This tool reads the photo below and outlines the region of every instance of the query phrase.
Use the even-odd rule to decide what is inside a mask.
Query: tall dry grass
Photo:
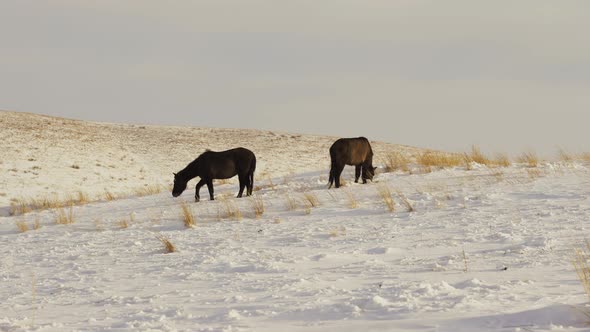
[[[575,249],[574,254],[574,258],[572,261],[575,270],[586,294],[590,300],[590,266],[588,262],[590,254],[590,243],[586,240],[586,248],[579,248]]]
[[[539,163],[539,159],[536,153],[532,151],[527,151],[518,156],[516,160],[520,163],[532,168],[537,167]]]
[[[410,168],[409,166],[411,161],[408,157],[399,152],[393,152],[386,154],[384,158],[383,156],[384,171],[387,172],[401,171],[404,172],[410,172]]]
[[[463,156],[456,154],[442,153],[440,152],[428,151],[418,155],[416,158],[417,163],[422,167],[423,172],[427,173],[432,171],[433,167],[443,168],[450,167],[456,167],[464,164],[465,162]]]
[[[239,222],[243,217],[238,205],[232,200],[222,197],[218,201],[218,216],[220,220],[224,218],[229,219],[233,219]]]
[[[73,212],[73,206],[70,206],[67,212],[62,208],[59,208],[56,212],[56,216],[55,223],[58,224],[63,225],[67,225],[75,223],[75,220]]]
[[[310,207],[318,207],[320,204],[319,200],[316,194],[311,192],[306,192],[302,194],[305,202],[306,201]]]
[[[165,253],[173,253],[177,251],[177,249],[173,243],[172,243],[168,237],[161,235],[157,235],[156,237],[164,246]]]
[[[379,195],[382,199],[388,211],[393,212],[395,211],[395,203],[392,196],[391,192],[388,186],[384,184],[378,186],[377,189]]]
[[[196,225],[196,219],[192,210],[190,206],[184,201],[183,201],[180,206],[181,206],[181,216],[183,223],[186,228],[194,228]]]
[[[250,204],[255,218],[258,219],[264,214],[265,210],[263,198],[257,195],[254,195],[250,197]]]

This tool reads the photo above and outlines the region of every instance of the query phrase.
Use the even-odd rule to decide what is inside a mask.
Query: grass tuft
[[[304,200],[308,203],[310,207],[318,207],[320,204],[319,200],[316,194],[314,193],[308,192],[304,192],[303,195]]]
[[[193,212],[190,206],[184,201],[181,204],[181,212],[182,210],[181,216],[185,227],[188,228],[192,228],[196,226],[196,222],[195,219]]]
[[[417,163],[422,166],[423,171],[427,173],[431,171],[433,167],[438,167],[442,168],[449,167],[455,167],[461,165],[465,163],[463,156],[454,154],[443,153],[431,151],[427,151],[418,155],[416,159]]]
[[[265,211],[264,203],[263,198],[257,195],[253,195],[250,199],[250,203],[255,217],[257,219],[261,217],[263,215]]]
[[[397,193],[402,203],[406,209],[407,212],[414,212],[415,210],[413,206],[406,196],[402,193],[399,190]]]
[[[478,146],[473,145],[471,151],[471,152],[468,157],[472,161],[481,165],[485,165],[488,166],[492,163],[491,162],[481,151]]]
[[[27,232],[29,229],[28,225],[27,224],[24,220],[20,220],[15,222],[18,229],[21,233]]]
[[[590,266],[588,263],[588,258],[590,254],[590,243],[586,240],[586,248],[581,249],[579,248],[575,249],[574,258],[572,262],[577,273],[579,279],[583,287],[585,292],[590,300]]]
[[[226,219],[233,219],[237,221],[238,221],[242,219],[242,215],[241,211],[237,205],[231,200],[224,197],[223,197],[218,201],[220,201],[219,206],[223,211]],[[218,211],[219,216],[218,214],[219,219],[221,219],[221,211]]]
[[[177,251],[176,247],[174,245],[169,239],[169,238],[162,235],[157,235],[156,237],[164,246],[165,253],[172,253]]]
[[[384,172],[393,172],[399,170],[403,172],[410,172],[409,163],[410,165],[410,159],[404,155],[399,152],[388,153],[384,158]]]
[[[295,199],[288,194],[287,194],[285,198],[286,206],[289,211],[297,210],[298,206],[296,199]]]
[[[530,151],[522,153],[518,158],[517,156],[517,162],[524,164],[529,167],[533,168],[538,166],[539,161],[538,157],[535,152],[531,151]]]
[[[349,207],[352,209],[354,209],[358,207],[358,201],[352,192],[353,191],[348,190],[344,190],[348,203]]]
[[[383,200],[388,211],[393,212],[395,211],[395,203],[392,197],[392,195],[390,190],[388,186],[384,184],[377,187],[377,190],[379,195],[382,199]]]
[[[507,154],[503,153],[497,153],[494,158],[493,163],[495,166],[502,167],[509,167],[511,164],[511,162]]]
[[[56,224],[64,225],[73,224],[75,221],[73,213],[73,206],[70,206],[68,212],[66,212],[63,208],[59,208],[57,211],[56,219],[55,220]]]

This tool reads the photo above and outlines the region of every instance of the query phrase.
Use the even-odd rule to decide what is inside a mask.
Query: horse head
[[[187,181],[176,173],[172,173],[174,174],[174,185],[172,191],[172,193],[173,197],[177,197],[182,194],[182,192],[186,189],[187,185]]]

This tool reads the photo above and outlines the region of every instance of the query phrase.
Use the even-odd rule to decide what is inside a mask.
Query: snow
[[[380,173],[367,185],[352,183],[353,167],[345,169],[346,188],[327,190],[327,169],[310,154],[307,167],[303,163],[285,176],[256,177],[257,195],[264,201],[265,211],[261,218],[255,218],[251,198],[236,199],[237,184],[215,184],[217,200],[194,202],[194,185],[175,200],[168,191],[155,195],[97,202],[73,207],[75,223],[67,225],[55,224],[56,210],[34,211],[21,216],[0,216],[0,331],[125,330],[204,331],[544,331],[552,330],[587,331],[590,320],[587,298],[572,266],[573,249],[585,244],[590,212],[590,170],[585,163],[543,163],[533,175],[522,164],[493,170],[485,167],[445,169],[426,174]],[[180,217],[182,201],[190,205],[198,225],[186,229]],[[42,193],[37,187],[50,186],[61,177],[28,179],[37,185],[21,190],[32,195]],[[396,210],[389,213],[377,190],[387,184],[394,196]],[[240,220],[223,216],[226,202],[234,203],[243,214]],[[314,193],[321,204],[317,207],[306,207],[302,193]],[[31,226],[38,219],[41,228],[20,233],[15,224],[20,220]],[[167,254],[157,236],[166,236],[178,250]],[[111,173],[131,178],[120,159]],[[276,154],[277,169],[289,169],[289,158]],[[397,192],[406,196],[416,211],[406,211]],[[75,153],[63,149],[63,159],[74,160]],[[357,208],[350,208],[350,193],[357,201]],[[16,168],[14,161],[4,160],[4,167]],[[297,202],[297,207],[291,210],[287,197]],[[121,219],[128,220],[128,228],[121,228]],[[84,158],[75,159],[84,170]],[[23,151],[28,147],[12,147]],[[53,169],[50,163],[42,168]]]

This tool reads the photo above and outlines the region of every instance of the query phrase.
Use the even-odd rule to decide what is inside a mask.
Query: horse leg
[[[245,187],[246,186],[247,178],[241,175],[238,175],[239,181],[239,192],[237,196],[237,198],[241,198]]]
[[[355,183],[358,183],[358,180],[361,174],[361,165],[356,165],[355,168]],[[367,183],[366,182],[363,176],[363,183]]]
[[[214,200],[214,192],[213,183],[213,179],[208,179],[206,182],[208,189],[210,197],[210,200]]]
[[[335,183],[335,187],[338,188],[340,187],[340,177],[345,165],[343,164],[337,164],[335,169],[334,176]]]
[[[198,202],[200,201],[200,194],[199,194],[201,187],[207,182],[203,179],[201,179],[197,184],[195,190],[195,201]]]

